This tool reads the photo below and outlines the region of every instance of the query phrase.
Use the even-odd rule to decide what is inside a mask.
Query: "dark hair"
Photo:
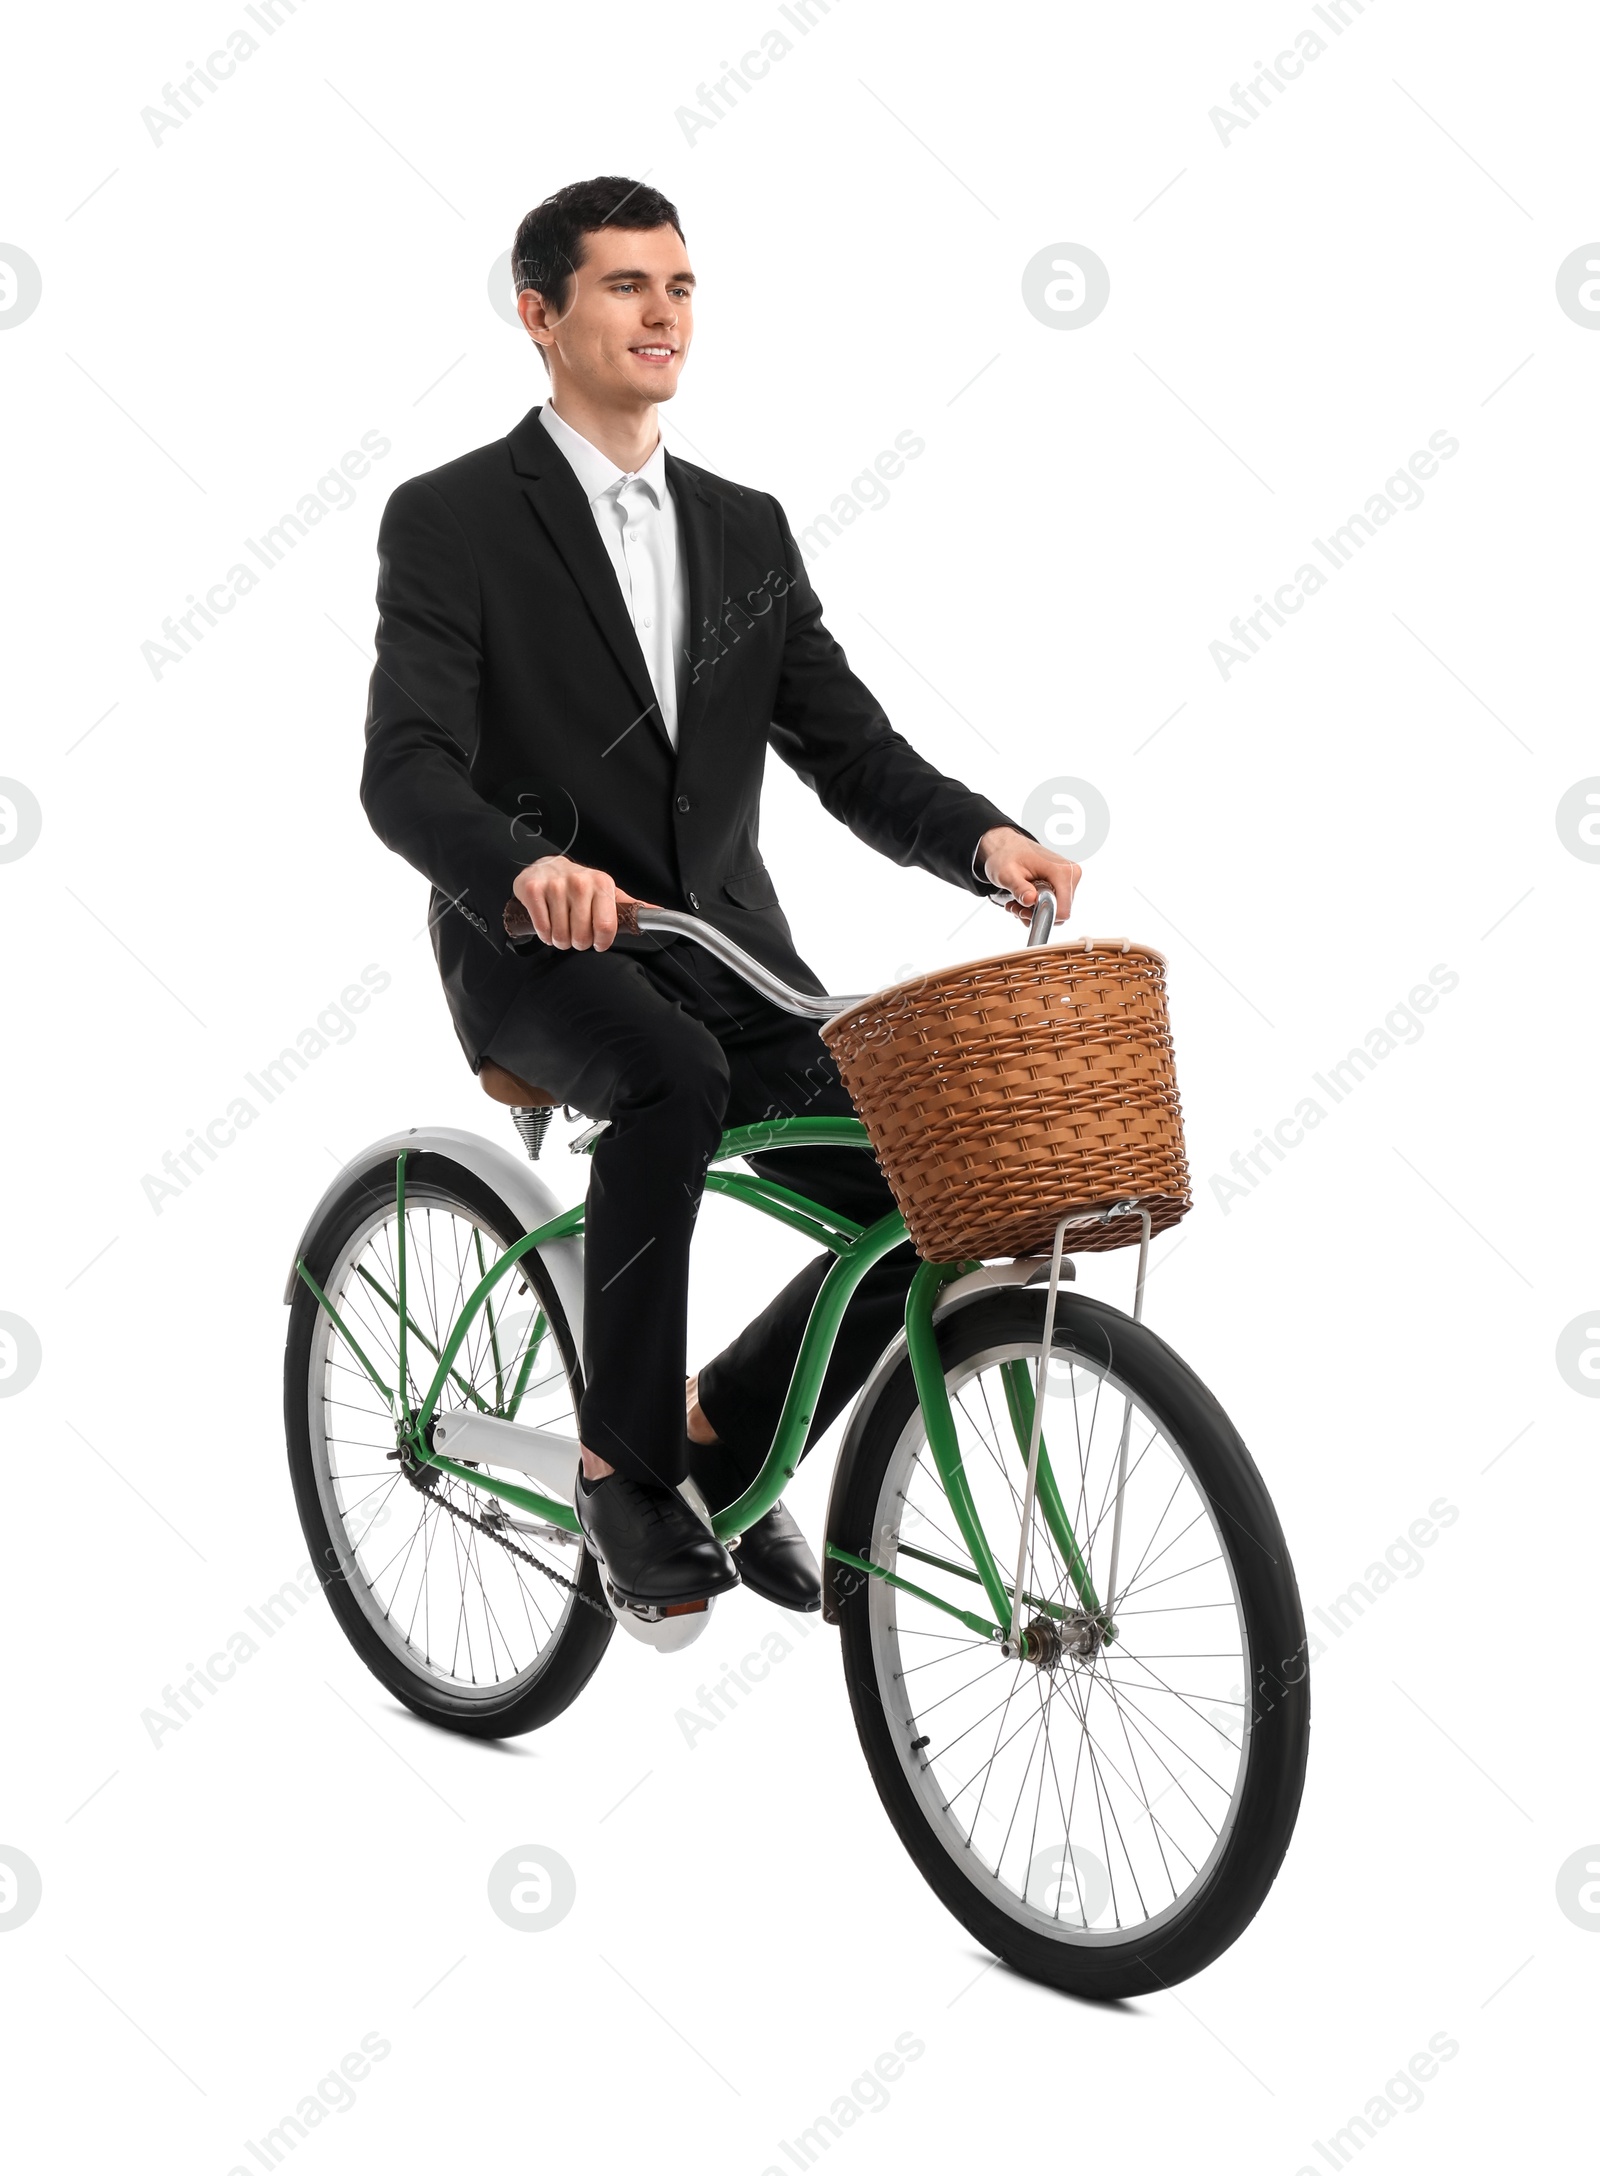
[[[557,316],[566,309],[574,274],[585,259],[584,236],[607,227],[638,231],[671,225],[683,237],[678,209],[658,190],[623,177],[602,176],[564,186],[531,210],[519,224],[512,251],[512,268],[516,291],[537,290]]]

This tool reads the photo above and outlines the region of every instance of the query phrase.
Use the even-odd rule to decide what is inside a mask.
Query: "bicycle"
[[[1169,1986],[1213,1962],[1249,1925],[1278,1873],[1298,1813],[1310,1725],[1305,1631],[1289,1554],[1261,1476],[1220,1405],[1142,1318],[1151,1217],[1133,1200],[1061,1218],[1048,1257],[918,1264],[899,1332],[859,1392],[844,1434],[825,1518],[824,1619],[839,1628],[853,1720],[882,1803],[915,1864],[949,1911],[987,1948],[1029,1977],[1079,1995],[1111,1999]],[[510,1105],[530,1163],[464,1130],[418,1128],[372,1145],[334,1182],[306,1226],[287,1285],[286,1424],[298,1511],[329,1605],[365,1664],[407,1706],[443,1727],[488,1738],[533,1730],[563,1712],[593,1675],[616,1626],[664,1650],[701,1636],[714,1605],[640,1612],[607,1593],[573,1511],[581,1373],[583,1204],[563,1209],[531,1168],[552,1115],[535,1090],[487,1067],[489,1092]],[[867,1268],[908,1236],[898,1211],[866,1228],[760,1176],[722,1168],[766,1147],[872,1145],[855,1118],[791,1118],[725,1132],[705,1182],[835,1254],[814,1305],[768,1458],[743,1496],[714,1516],[689,1482],[683,1493],[729,1546],[777,1502],[797,1466],[843,1309]],[[1133,1313],[1074,1292],[1068,1231],[1111,1214],[1142,1219]],[[639,907],[625,925],[691,937],[785,1009],[821,1022],[859,1001],[793,991],[707,923],[675,910]],[[1056,903],[1042,893],[1027,941],[1048,941]],[[605,1127],[592,1126],[570,1146],[589,1152]]]

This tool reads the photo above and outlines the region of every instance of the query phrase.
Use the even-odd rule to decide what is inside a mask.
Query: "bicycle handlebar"
[[[649,905],[621,896],[616,900],[618,933],[632,935],[658,930],[694,940],[776,1006],[801,1018],[824,1021],[863,1002],[873,993],[816,994],[794,990],[711,923],[686,912]],[[1056,898],[1050,887],[1039,886],[1027,940],[1029,947],[1047,943],[1056,917]],[[502,920],[507,935],[518,948],[525,948],[529,940],[539,942],[530,913],[515,897],[504,905]]]

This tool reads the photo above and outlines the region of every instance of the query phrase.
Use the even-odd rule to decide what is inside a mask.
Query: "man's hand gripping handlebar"
[[[773,1004],[797,1016],[822,1022],[854,1007],[872,993],[846,995],[798,991],[789,986],[709,922],[688,913],[651,905],[614,890],[610,903],[611,934],[634,935],[653,932],[685,936],[700,944]],[[523,878],[518,878],[518,894],[505,904],[502,920],[507,936],[517,951],[528,951],[542,938],[533,916],[520,895]],[[1047,943],[1056,918],[1056,896],[1050,887],[1040,883],[1030,913],[1029,946]],[[568,936],[569,947],[578,941]]]

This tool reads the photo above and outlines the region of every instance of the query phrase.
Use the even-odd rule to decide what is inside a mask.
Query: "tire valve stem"
[[[931,1741],[929,1736],[925,1734],[913,1740],[910,1749],[913,1753],[918,1752],[928,1745]]]

